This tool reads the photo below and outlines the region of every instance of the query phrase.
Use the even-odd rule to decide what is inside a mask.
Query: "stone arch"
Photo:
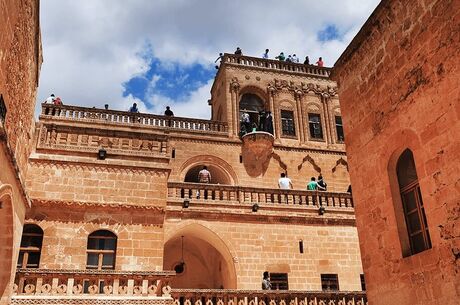
[[[182,260],[182,244],[184,251],[183,259],[184,265],[183,272],[173,280],[173,286],[179,288],[191,288],[214,289],[218,288],[233,289],[237,289],[237,281],[234,255],[224,240],[216,233],[209,228],[197,223],[185,224],[173,231],[165,232],[164,258],[163,263],[163,270],[169,270],[174,268],[173,265]]]
[[[0,185],[0,253],[0,300],[6,300],[10,294],[10,282],[13,271],[14,263],[13,264],[14,257],[13,253],[14,245],[14,234],[13,203],[13,194],[11,186],[7,184]]]
[[[243,112],[247,112],[249,115],[251,123],[256,123],[256,125],[259,125],[259,112],[265,110],[269,110],[269,101],[267,93],[259,87],[251,85],[249,85],[242,88],[239,92],[237,108],[239,113],[238,120],[239,122]],[[257,104],[252,107],[247,105],[243,106],[241,101],[247,96],[252,99],[259,100]]]
[[[306,104],[307,112],[319,113],[320,115],[322,112],[322,108],[320,103],[316,102],[310,102]]]
[[[336,163],[330,172],[323,173],[323,177],[326,182],[331,178],[334,183],[333,185],[331,184],[328,185],[328,190],[338,192],[343,192],[347,191],[348,187],[350,184],[350,180],[348,170],[348,164],[346,160],[341,156],[336,162]],[[331,176],[328,175],[333,175]]]
[[[238,184],[238,178],[236,174],[231,165],[224,160],[218,157],[210,155],[199,155],[189,159],[182,164],[180,171],[180,181],[186,181],[187,175],[197,177],[199,170],[201,170],[204,165],[206,165],[211,173],[212,179],[212,183],[216,183],[233,185]]]

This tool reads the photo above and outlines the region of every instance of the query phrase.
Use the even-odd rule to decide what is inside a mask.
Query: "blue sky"
[[[66,104],[101,107],[107,102],[112,109],[127,110],[133,102],[137,102],[141,111],[152,113],[163,113],[165,105],[170,105],[176,115],[209,119],[211,110],[206,101],[210,98],[210,90],[215,73],[214,61],[220,52],[232,53],[239,45],[247,55],[260,56],[267,47],[272,57],[282,51],[286,54],[297,54],[301,59],[308,55],[313,63],[321,55],[327,66],[331,66],[342,52],[377,5],[378,0],[338,0],[312,1],[285,0],[280,8],[279,0],[235,0],[231,1],[215,0],[80,0],[41,0],[41,23],[44,60],[41,73],[38,100],[42,101],[51,93],[58,94]]]

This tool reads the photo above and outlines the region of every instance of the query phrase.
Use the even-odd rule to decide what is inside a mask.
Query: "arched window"
[[[401,198],[406,224],[408,236],[410,244],[411,254],[415,254],[431,248],[431,244],[422,198],[413,156],[411,150],[406,149],[399,158],[397,162],[397,174]]]
[[[99,230],[92,233],[88,236],[87,253],[87,269],[114,269],[115,267],[116,248],[117,240],[117,236],[113,233],[109,231],[105,230]]]
[[[39,226],[32,224],[26,224],[23,229],[23,232],[21,240],[20,249],[17,265],[18,268],[38,268],[39,266],[42,245],[43,237],[43,230]]]
[[[257,125],[259,124],[259,113],[264,110],[264,102],[258,95],[250,93],[244,93],[241,98],[239,107],[240,115],[240,119],[242,118],[243,114],[243,113],[247,113],[249,116],[249,120],[251,124],[254,123]]]

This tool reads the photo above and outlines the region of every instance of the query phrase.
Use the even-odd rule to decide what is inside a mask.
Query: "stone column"
[[[323,107],[325,132],[325,139],[327,144],[332,144],[331,134],[330,129],[330,116],[328,104],[328,95],[326,95],[322,94],[321,97]]]
[[[303,112],[302,108],[303,94],[301,90],[298,90],[294,92],[295,99],[297,107],[297,112],[298,126],[300,139],[300,143],[304,143],[305,141],[305,132],[304,123]]]
[[[276,123],[277,123],[275,120],[275,111],[276,113],[275,104],[275,96],[277,92],[277,90],[274,86],[270,85],[269,84],[268,91],[269,101],[270,107],[269,112],[270,110],[272,114],[272,118],[273,124],[274,134],[275,140],[280,138],[280,137]]]
[[[240,85],[237,78],[235,77],[231,80],[230,84],[231,98],[231,109],[232,109],[230,117],[228,118],[229,126],[229,134],[235,136],[233,137],[237,137],[239,132],[238,127],[239,118],[238,111],[238,97],[239,93]]]

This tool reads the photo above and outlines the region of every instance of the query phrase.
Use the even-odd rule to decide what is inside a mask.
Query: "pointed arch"
[[[305,162],[309,162],[313,167],[320,175],[321,171],[321,167],[318,166],[314,160],[310,155],[308,155],[303,158],[301,163],[298,166],[298,171],[300,171],[302,169],[303,165]]]
[[[349,171],[348,166],[348,164],[346,160],[345,161],[342,157],[337,160],[335,165],[332,169],[332,173],[336,173],[334,172],[336,171],[338,166],[341,165],[345,166],[347,171]]]

